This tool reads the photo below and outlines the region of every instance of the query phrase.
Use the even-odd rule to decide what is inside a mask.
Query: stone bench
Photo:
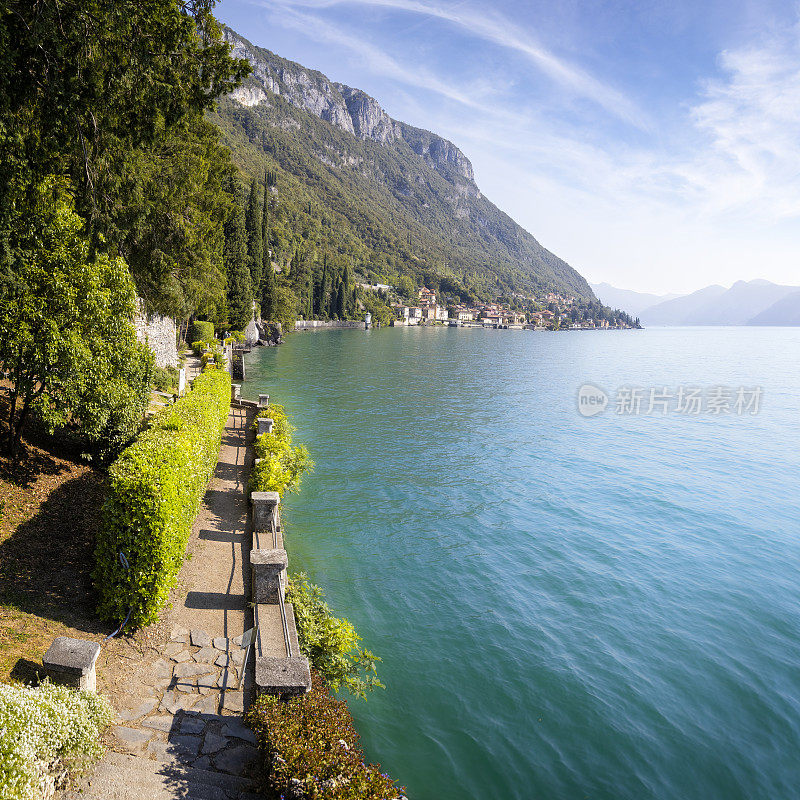
[[[57,637],[53,642],[43,657],[43,665],[45,673],[53,682],[87,691],[96,691],[96,672],[95,665],[101,649],[100,645],[96,642],[65,637]]]

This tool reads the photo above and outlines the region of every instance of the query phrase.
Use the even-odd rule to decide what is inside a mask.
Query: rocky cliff
[[[528,296],[554,291],[591,299],[594,295],[583,277],[483,196],[477,187],[469,159],[455,144],[429,131],[392,119],[374,97],[252,44],[229,28],[224,33],[236,56],[250,61],[253,73],[230,97],[221,99],[210,117],[218,125],[238,167],[251,178],[262,181],[266,170],[275,175],[272,241],[278,263],[285,265],[299,252],[334,254],[350,263],[355,274],[370,282],[392,282],[407,274],[417,285],[424,281],[443,286],[451,297],[486,299],[517,294]]]
[[[451,171],[475,184],[471,162],[453,143],[428,131],[395,121],[387,114],[376,100],[362,91],[330,80],[321,73],[280,57],[268,50],[255,46],[227,27],[224,34],[237,58],[247,58],[254,69],[245,85],[234,92],[233,97],[236,101],[249,106],[268,101],[264,88],[283,98],[295,107],[308,112],[363,140],[369,140],[384,144],[403,139],[426,163],[450,177]]]

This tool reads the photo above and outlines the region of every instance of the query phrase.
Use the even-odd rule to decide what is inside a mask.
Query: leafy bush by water
[[[103,508],[103,520],[95,552],[96,566],[92,576],[100,596],[99,612],[105,618],[121,622],[132,607],[130,625],[137,628],[155,621],[166,602],[182,565],[193,522],[199,510],[203,494],[216,466],[220,443],[230,404],[230,376],[223,370],[209,369],[196,379],[190,392],[156,417],[151,427],[120,455],[109,470],[108,493]],[[119,557],[123,553],[130,565],[127,570]]]
[[[292,433],[296,430],[289,422],[283,407],[276,404],[270,404],[267,409],[260,411],[259,416],[273,419],[272,433],[257,435],[254,449],[256,457],[262,461],[254,465],[250,475],[249,484],[251,491],[276,491],[282,495],[286,490],[297,491],[303,474],[313,468],[313,463],[305,446],[291,447]]]
[[[380,765],[366,764],[347,704],[331,695],[323,679],[312,671],[312,688],[309,693],[284,702],[270,695],[261,695],[248,712],[246,720],[256,733],[266,758],[268,773],[268,797],[315,798],[319,800],[385,800],[403,797],[405,790],[380,770]]]
[[[40,784],[59,765],[74,773],[83,771],[103,753],[99,741],[101,731],[112,721],[113,711],[108,701],[92,692],[82,692],[46,683],[36,688],[0,684],[0,800],[33,800],[40,795]]]
[[[308,582],[304,572],[290,576],[288,591],[293,606],[300,647],[302,652],[334,691],[345,688],[354,696],[366,699],[366,692],[384,686],[377,677],[376,665],[381,659],[368,650],[362,649],[358,644],[361,640],[352,624],[347,619],[337,618],[324,600],[324,594],[321,588]]]

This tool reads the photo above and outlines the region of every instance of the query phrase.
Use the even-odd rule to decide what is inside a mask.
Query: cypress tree
[[[338,287],[341,282],[336,269],[334,268],[331,274],[330,291],[327,306],[327,315],[329,319],[335,319],[338,315]]]
[[[275,173],[265,171],[264,187],[262,209],[262,248],[263,254],[260,293],[262,316],[268,320],[274,320],[277,314],[276,301],[276,286],[275,275],[272,265],[272,258],[270,250],[270,234],[269,230],[270,222],[269,208],[270,202],[270,186],[275,184]]]
[[[345,285],[343,280],[340,280],[338,288],[336,304],[336,315],[342,320],[346,318],[345,297]]]
[[[262,278],[267,272],[267,267],[272,260],[270,253],[269,216],[269,202],[270,172],[264,172],[264,200],[261,205],[261,249],[264,255],[263,266],[261,272]]]
[[[274,270],[269,262],[265,266],[265,271],[262,279],[261,294],[260,292],[262,315],[265,320],[274,320],[277,314],[276,301],[276,283]]]
[[[259,194],[259,182],[254,178],[251,183],[249,198],[247,203],[246,220],[248,264],[251,275],[252,286],[257,289],[260,285],[264,258],[261,205]]]
[[[226,271],[227,287],[226,297],[228,309],[228,321],[233,329],[243,330],[252,317],[252,304],[253,294],[251,277],[248,265],[247,236],[242,193],[235,176],[231,175],[226,189],[234,197],[234,205],[224,225],[223,259]]]

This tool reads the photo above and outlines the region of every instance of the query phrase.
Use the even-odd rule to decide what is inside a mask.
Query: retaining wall
[[[140,299],[134,319],[137,339],[141,342],[147,344],[153,352],[155,356],[156,365],[160,367],[178,367],[177,336],[177,329],[173,319],[156,314],[145,314],[143,303]]]
[[[309,330],[321,328],[334,328],[357,329],[364,329],[365,325],[364,321],[345,320],[345,321],[301,320],[297,320],[295,324],[295,330]]]

